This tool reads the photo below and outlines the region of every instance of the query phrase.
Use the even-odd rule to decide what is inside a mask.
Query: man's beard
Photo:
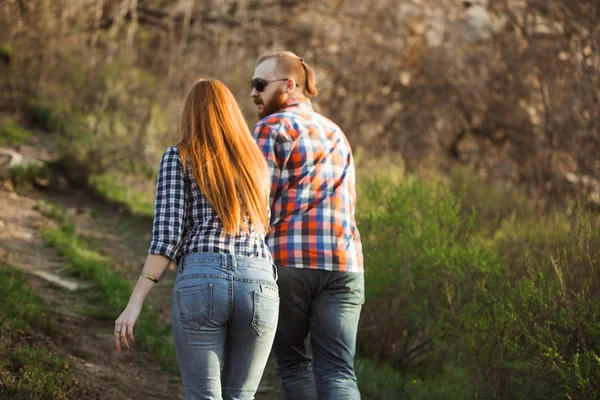
[[[260,99],[261,98],[255,99],[255,104],[257,99],[262,102],[256,103],[258,104],[264,104],[262,111],[259,111],[258,114],[260,119],[277,112],[280,110],[285,102],[285,95],[283,89],[278,89],[271,98],[267,101],[266,105]]]

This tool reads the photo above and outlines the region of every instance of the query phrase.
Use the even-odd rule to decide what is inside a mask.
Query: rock
[[[41,166],[42,162],[38,160],[30,158],[26,158],[17,152],[11,149],[5,148],[0,148],[0,165],[6,167],[11,168],[19,166],[31,166],[29,165],[37,166]]]
[[[37,187],[43,189],[47,189],[50,185],[50,179],[46,178],[39,177],[35,177],[33,180],[33,184]]]
[[[2,182],[2,189],[3,189],[9,192],[14,192],[14,187],[11,181],[9,180],[7,180]]]
[[[75,291],[79,290],[86,289],[92,286],[91,284],[87,283],[81,283],[70,280],[63,278],[58,275],[45,271],[41,270],[37,270],[32,272],[32,274],[41,278],[55,285],[66,289],[71,291]]]

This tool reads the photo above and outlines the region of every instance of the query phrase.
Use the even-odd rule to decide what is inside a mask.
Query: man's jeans
[[[279,321],[274,346],[277,372],[287,400],[337,399],[352,400],[360,398],[354,370],[354,358],[359,317],[364,298],[364,274],[358,273],[335,272],[286,267],[278,267],[279,278],[278,282],[281,300]],[[308,343],[309,331],[312,356],[308,353]]]
[[[177,357],[184,387],[186,399],[253,399],[263,373],[272,345],[277,325],[279,302],[275,268],[270,260],[258,259],[213,253],[194,253],[187,256],[180,262],[172,300],[172,327]]]

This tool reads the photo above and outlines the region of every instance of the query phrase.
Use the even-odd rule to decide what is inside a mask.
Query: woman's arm
[[[159,279],[171,259],[175,259],[184,234],[185,207],[184,178],[183,169],[179,158],[179,154],[173,146],[164,153],[159,166],[153,225],[153,233],[148,255],[142,272]],[[146,277],[140,276],[133,291],[127,306],[115,323],[115,339],[117,351],[121,351],[122,344],[127,350],[130,346],[127,339],[134,341],[133,328],[138,317],[145,299],[155,283]]]
[[[129,300],[128,305],[116,321],[114,334],[117,351],[121,352],[121,344],[128,350],[130,345],[127,339],[131,340],[132,344],[134,343],[133,329],[141,311],[144,302],[148,294],[156,284],[153,281],[140,275]],[[159,280],[170,261],[169,258],[161,255],[149,254],[144,265],[143,272]]]

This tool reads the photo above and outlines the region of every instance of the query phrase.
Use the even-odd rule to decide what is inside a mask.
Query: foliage
[[[474,215],[461,215],[460,201],[442,187],[441,182],[434,180],[417,180],[406,176],[396,182],[375,175],[361,180],[357,216],[364,248],[368,301],[362,321],[362,334],[360,338],[360,348],[364,352],[386,360],[398,368],[414,367],[423,363],[432,365],[432,359],[443,356],[448,346],[438,344],[446,340],[447,326],[462,315],[463,308],[472,303],[478,292],[497,280],[505,269],[493,252],[477,243],[473,237]]]
[[[8,175],[17,188],[21,188],[34,183],[38,179],[48,179],[51,175],[51,171],[47,164],[41,163],[34,163],[30,164],[26,164],[12,167],[8,170]]]
[[[9,118],[5,117],[0,119],[0,146],[12,146],[24,143],[30,138],[31,134],[28,130],[24,129],[20,124]]]
[[[406,175],[401,169],[381,165],[377,175],[359,176],[359,206],[357,217],[364,246],[366,264],[367,302],[362,313],[358,347],[363,355],[382,359],[409,374],[419,373],[428,378],[441,374],[439,367],[458,362],[468,372],[462,384],[482,398],[594,398],[599,396],[600,313],[598,277],[600,273],[600,216],[577,206],[561,211],[543,213],[514,193],[510,195],[495,188],[486,189],[480,181],[464,176],[464,171],[454,177],[459,181],[444,185],[437,178],[419,179]],[[471,201],[471,207],[460,206]]]

